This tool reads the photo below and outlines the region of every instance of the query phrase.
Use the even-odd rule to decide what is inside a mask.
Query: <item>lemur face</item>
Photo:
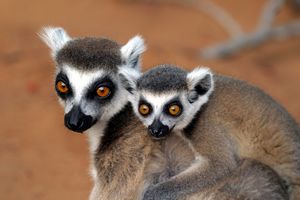
[[[120,84],[117,74],[111,73],[104,70],[88,71],[83,71],[67,65],[65,65],[58,71],[55,82],[55,89],[60,100],[65,109],[65,126],[74,131],[78,132],[82,132],[88,129],[92,126],[99,120],[109,120],[112,115],[118,111],[127,101],[126,96],[127,96],[126,92]]]
[[[107,121],[124,107],[128,101],[128,91],[124,88],[120,79],[119,72],[121,69],[129,72],[132,77],[139,77],[139,59],[140,55],[145,49],[143,41],[139,36],[132,38],[126,45],[122,46],[113,41],[106,39],[87,38],[75,39],[71,39],[63,29],[59,28],[45,28],[42,34],[42,38],[52,50],[52,55],[57,65],[55,82],[54,86],[60,101],[65,110],[65,115],[64,119],[66,127],[75,132],[82,132],[87,130],[98,122]]]
[[[188,73],[181,69],[168,65],[164,65],[152,69],[145,73],[136,81],[127,81],[127,89],[131,90],[130,100],[133,104],[134,110],[146,127],[148,127],[149,133],[153,138],[160,139],[166,137],[172,130],[176,131],[184,129],[192,120],[203,104],[207,102],[210,95],[213,89],[213,80],[212,73],[206,68],[198,68],[189,73]],[[123,77],[127,77],[125,73]]]
[[[148,127],[149,132],[152,137],[157,138],[163,138],[174,129],[175,130],[182,130],[190,122],[192,117],[191,113],[194,105],[189,103],[185,92],[178,92],[172,91],[164,93],[153,93],[149,91],[145,91],[141,90],[143,91],[138,91],[139,95],[136,99],[137,99],[136,103],[134,107],[136,112],[139,116],[144,125]]]

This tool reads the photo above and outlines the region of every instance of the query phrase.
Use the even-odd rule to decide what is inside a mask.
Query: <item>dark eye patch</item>
[[[107,76],[103,78],[94,82],[89,88],[86,95],[88,99],[94,100],[98,100],[102,102],[112,99],[113,96],[116,89],[116,87],[112,80]],[[110,95],[104,98],[98,96],[96,92],[99,87],[108,87],[110,90]]]
[[[62,72],[61,72],[56,76],[55,85],[55,90],[60,98],[64,99],[64,100],[73,95],[72,89],[70,85],[68,77]],[[61,81],[67,86],[69,90],[68,93],[61,93],[56,87],[56,86],[59,81]]]
[[[142,96],[139,101],[138,107],[142,106],[140,105],[144,105],[148,106],[149,110],[148,114],[146,115],[145,116],[145,117],[151,114],[153,110],[153,108],[150,103],[148,103]]]
[[[169,110],[170,106],[174,105],[178,105],[180,108],[181,109],[181,113],[176,116],[176,117],[180,116],[183,110],[183,107],[180,101],[179,97],[176,97],[172,99],[164,105],[163,112],[168,115],[173,117],[175,116],[170,115]]]

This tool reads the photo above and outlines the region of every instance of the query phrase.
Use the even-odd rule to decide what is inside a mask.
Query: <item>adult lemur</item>
[[[256,87],[251,86],[244,82],[227,77],[217,75],[213,77],[209,70],[201,68],[196,69],[189,73],[183,70],[170,65],[164,65],[150,70],[144,74],[135,82],[127,73],[123,74],[128,90],[132,93],[131,98],[135,112],[148,129],[151,136],[157,139],[167,137],[164,144],[169,159],[174,155],[171,151],[175,150],[177,145],[172,145],[176,139],[171,139],[177,135],[186,141],[190,149],[189,157],[193,154],[192,158],[186,160],[185,165],[174,163],[167,172],[172,174],[169,179],[165,179],[146,191],[144,200],[157,199],[176,199],[197,191],[204,192],[209,188],[216,187],[215,184],[230,177],[235,173],[240,162],[254,162],[271,167],[288,185],[291,192],[291,199],[300,199],[300,130],[298,125],[286,111],[270,97]],[[244,199],[283,199],[284,195],[277,198],[269,196],[264,198],[251,196]],[[208,100],[206,94],[212,93]]]
[[[128,93],[122,85],[118,74],[120,69],[126,68],[134,76],[139,75],[139,56],[145,49],[144,43],[141,37],[138,36],[131,39],[126,45],[122,46],[113,41],[102,38],[77,38],[73,39],[61,28],[45,28],[41,34],[41,37],[52,50],[52,56],[57,65],[56,72],[55,89],[61,102],[65,108],[65,126],[76,132],[87,132],[90,148],[92,164],[92,174],[95,184],[90,196],[91,200],[99,199],[104,200],[137,199],[143,188],[144,184],[143,175],[148,156],[151,151],[150,145],[152,141],[147,137],[147,132],[133,112],[127,98]]]
[[[90,200],[139,199],[148,185],[169,177],[163,172],[168,171],[161,168],[166,162],[165,155],[160,150],[161,144],[153,141],[147,136],[147,131],[139,120],[134,114],[127,99],[129,93],[123,86],[124,76],[119,77],[118,72],[123,71],[132,78],[138,76],[139,69],[139,56],[144,50],[143,41],[138,37],[131,39],[126,45],[122,46],[113,41],[105,39],[85,38],[71,39],[62,28],[46,28],[41,35],[52,51],[52,55],[57,65],[55,87],[61,103],[65,106],[65,125],[70,129],[77,132],[82,132],[86,131],[89,139],[92,162],[92,173],[95,183],[94,188],[90,196]],[[265,167],[257,165],[256,173],[249,169],[250,164],[242,163],[239,171],[233,174],[231,179],[225,180],[216,185],[214,189],[223,188],[221,192],[205,191],[217,199],[229,196],[235,198],[242,196],[254,197],[256,192],[250,192],[249,188],[261,189],[260,191],[267,193],[276,189],[267,186],[268,182],[276,182],[272,176],[266,176]],[[186,159],[189,159],[190,150],[184,141],[173,136],[179,146],[171,152],[175,154],[171,162],[179,160],[180,165],[184,164],[186,160],[180,157],[186,152]],[[239,184],[241,188],[229,187]],[[196,194],[196,198],[204,194],[202,190],[200,195]],[[257,175],[262,179],[256,179]]]

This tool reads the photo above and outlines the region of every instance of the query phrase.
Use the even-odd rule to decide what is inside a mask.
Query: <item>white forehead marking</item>
[[[148,103],[150,103],[153,108],[155,115],[160,114],[162,110],[164,105],[169,101],[175,97],[178,96],[178,93],[174,93],[170,92],[171,93],[157,94],[153,93],[144,91],[141,92],[142,95]]]
[[[64,66],[64,71],[66,74],[69,80],[74,95],[74,99],[76,103],[79,103],[85,93],[87,88],[94,82],[98,79],[104,76],[104,71],[98,69],[94,71],[81,71],[71,67],[67,65]]]

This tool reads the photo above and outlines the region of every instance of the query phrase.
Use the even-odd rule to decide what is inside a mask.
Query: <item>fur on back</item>
[[[228,142],[226,149],[232,149],[231,152],[236,152],[238,157],[254,159],[269,166],[275,170],[287,183],[291,183],[292,187],[299,187],[300,183],[300,129],[297,123],[284,108],[258,88],[252,86],[243,81],[236,80],[228,77],[215,75],[215,89],[207,105],[203,107],[198,117],[189,128],[189,136],[192,141],[199,141],[206,140],[208,148],[216,155],[227,156],[222,152],[218,152],[218,148],[214,150],[214,144],[218,138],[223,137],[223,141],[218,142],[224,146]],[[218,136],[213,135],[211,130],[219,131]],[[200,148],[201,142],[193,143]],[[215,141],[210,141],[206,138],[215,138]],[[196,129],[196,127],[201,127],[201,129]],[[300,192],[299,188],[296,192]],[[213,130],[217,127],[218,130]]]

